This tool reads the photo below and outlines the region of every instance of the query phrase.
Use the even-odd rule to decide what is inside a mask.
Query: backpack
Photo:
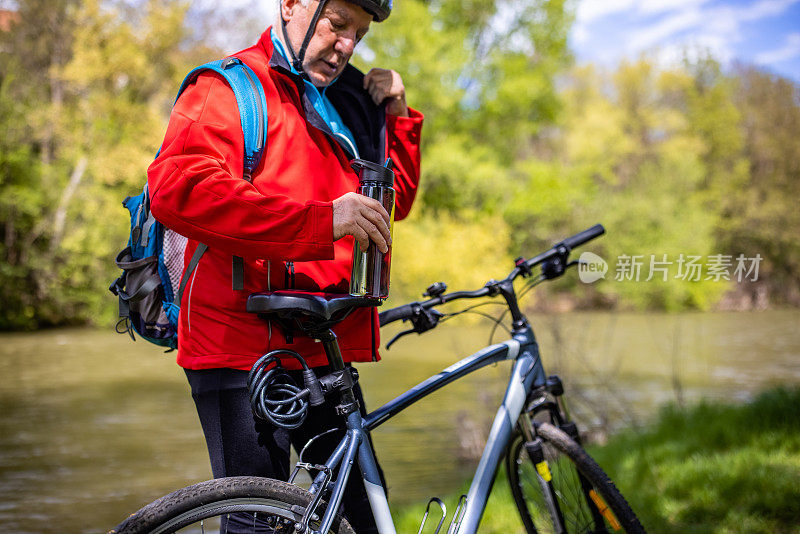
[[[134,331],[147,341],[171,349],[177,348],[177,328],[181,296],[192,273],[208,247],[200,243],[184,272],[184,255],[188,239],[171,230],[156,220],[150,211],[150,200],[147,183],[141,194],[124,199],[122,205],[130,211],[130,234],[127,246],[116,258],[115,263],[123,272],[108,289],[119,298],[119,321],[116,327],[118,333],[127,333],[135,340]],[[176,102],[185,89],[204,71],[214,71],[221,75],[233,89],[239,110],[244,140],[244,160],[243,179],[250,181],[264,151],[267,129],[266,97],[263,88],[254,72],[238,58],[230,57],[197,67],[186,76],[178,92]],[[243,290],[243,258],[233,256],[233,290]]]

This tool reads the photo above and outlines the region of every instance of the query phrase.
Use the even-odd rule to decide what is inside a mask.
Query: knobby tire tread
[[[295,505],[306,507],[313,497],[305,490],[289,483],[268,478],[241,476],[210,480],[179,489],[152,502],[133,514],[108,533],[111,534],[146,534],[178,515],[212,503],[237,498],[265,498],[284,503],[290,508]],[[341,534],[356,534],[345,518],[338,515],[333,524],[332,530]],[[319,510],[324,510],[324,501]]]
[[[564,432],[553,425],[548,423],[538,423],[536,427],[536,434],[546,440],[571,459],[579,471],[594,487],[606,501],[626,533],[645,534],[645,530],[624,497],[616,487],[614,483],[608,476],[583,448]]]

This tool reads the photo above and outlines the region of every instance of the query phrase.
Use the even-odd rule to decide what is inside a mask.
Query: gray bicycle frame
[[[452,382],[488,365],[506,360],[515,360],[504,398],[494,419],[488,439],[469,489],[463,514],[458,525],[453,518],[455,528],[450,534],[471,534],[476,532],[488,498],[497,470],[531,390],[546,384],[546,378],[541,362],[537,343],[531,327],[527,326],[514,332],[511,339],[485,348],[461,360],[419,384],[362,418],[358,411],[347,415],[347,433],[324,465],[332,470],[339,469],[328,506],[322,518],[319,529],[314,534],[328,531],[340,506],[342,497],[354,460],[357,458],[371,508],[380,534],[392,534],[396,532],[391,516],[385,490],[382,485],[373,451],[367,433],[424,397]],[[327,478],[321,472],[310,486],[310,492],[314,494],[325,489]]]

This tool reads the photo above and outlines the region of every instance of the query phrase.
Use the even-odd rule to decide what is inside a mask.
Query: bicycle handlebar
[[[489,295],[492,291],[487,287],[474,291],[461,291],[442,295],[423,302],[415,302],[387,310],[379,314],[379,324],[382,326],[401,319],[406,319],[414,315],[418,309],[428,309],[441,304],[454,300],[469,298],[478,298]]]
[[[401,305],[401,306],[389,309],[383,312],[379,313],[379,322],[380,326],[384,326],[395,321],[409,317],[412,315],[413,311],[411,304]]]
[[[463,291],[442,294],[422,302],[415,302],[399,306],[380,313],[379,318],[380,327],[399,320],[403,320],[416,316],[420,310],[426,310],[438,305],[455,300],[467,298],[476,298],[498,294],[490,287],[498,282],[490,281],[487,285],[480,289],[473,291]],[[566,257],[571,250],[583,244],[604,234],[605,230],[601,224],[597,224],[556,244],[549,250],[535,257],[520,263],[511,272],[506,279],[512,281],[521,275],[529,275],[532,268],[547,261],[560,256]]]
[[[583,244],[604,234],[605,230],[601,224],[597,224],[575,235],[564,240],[560,243],[571,250]],[[557,244],[554,248],[558,247]]]

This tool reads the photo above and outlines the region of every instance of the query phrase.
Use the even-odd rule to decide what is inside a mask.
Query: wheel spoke
[[[624,516],[620,522],[627,532],[637,533],[644,532],[635,516],[616,489],[601,470],[569,436],[552,425],[545,423],[535,432],[543,441],[544,457],[550,468],[552,478],[550,483],[563,519],[563,526],[571,534],[586,534],[608,532],[619,525],[609,523],[608,517],[620,518],[620,513]],[[538,532],[555,532],[551,509],[539,483],[540,478],[528,454],[522,436],[517,436],[509,448],[507,462],[509,478],[516,504],[525,524],[528,515]],[[611,495],[612,499],[603,498],[603,506],[609,506],[608,514],[604,516],[587,494],[591,488],[599,496]]]
[[[312,495],[297,487],[284,482],[259,477],[231,477],[207,481],[184,488],[155,501],[133,514],[114,530],[119,534],[141,534],[198,533],[205,534],[207,525],[209,532],[248,532],[271,533],[294,532],[294,525],[301,521],[305,509],[313,499]],[[355,534],[346,520],[337,517],[327,534],[337,533]],[[314,519],[309,526],[315,532],[320,530],[319,519]]]

